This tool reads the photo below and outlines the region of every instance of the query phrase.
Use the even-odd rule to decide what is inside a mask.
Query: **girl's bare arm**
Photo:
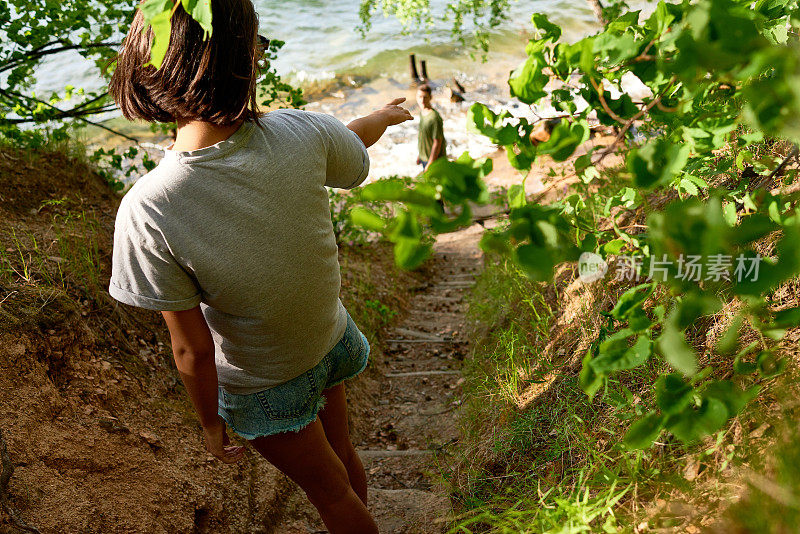
[[[404,108],[399,105],[405,101],[405,98],[399,98],[394,100],[382,108],[364,117],[355,120],[349,123],[347,127],[357,134],[367,148],[379,140],[388,126],[396,125],[409,120],[413,120],[412,115]]]
[[[229,446],[224,422],[218,414],[218,383],[215,362],[215,349],[209,328],[199,306],[189,310],[174,312],[161,312],[170,332],[175,363],[204,431],[207,448],[214,456],[227,463],[237,462],[242,456],[243,448]]]

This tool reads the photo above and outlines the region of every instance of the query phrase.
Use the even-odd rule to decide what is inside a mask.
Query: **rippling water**
[[[370,32],[363,39],[356,30],[359,24],[359,0],[255,0],[262,33],[287,42],[276,64],[279,72],[293,82],[301,84],[334,78],[338,75],[351,74],[371,79],[384,76],[400,76],[406,74],[408,53],[415,52],[429,60],[430,71],[455,70],[480,70],[480,64],[471,61],[468,51],[455,42],[450,31],[452,21],[440,20],[428,31],[402,34],[399,22],[392,18],[376,17]],[[565,38],[574,40],[594,25],[594,18],[586,3],[580,0],[520,0],[511,2],[508,20],[492,34],[492,48],[500,55],[521,56],[524,45],[524,34],[530,26],[529,18],[532,12],[543,12],[565,27]],[[93,90],[104,83],[96,70],[78,55],[65,55],[49,61],[40,70],[37,92],[41,94],[61,89],[68,84]],[[435,13],[440,13],[447,0],[431,0]]]
[[[409,108],[416,117],[418,113],[408,78],[408,54],[412,52],[428,62],[428,71],[435,85],[434,100],[444,119],[450,155],[457,156],[464,150],[478,157],[494,150],[486,138],[468,132],[466,128],[466,110],[472,102],[480,101],[498,110],[505,109],[522,116],[546,116],[552,111],[547,104],[533,109],[509,97],[506,81],[509,72],[524,56],[524,46],[530,30],[530,14],[544,12],[564,29],[564,40],[574,41],[597,27],[594,18],[585,0],[511,0],[508,19],[490,35],[491,53],[486,63],[470,55],[471,49],[463,47],[451,34],[452,21],[440,20],[426,31],[403,33],[399,22],[394,18],[375,17],[371,31],[364,38],[357,32],[359,0],[254,0],[259,16],[261,34],[287,42],[275,64],[279,73],[295,84],[304,86],[312,97],[308,109],[330,113],[345,122],[369,112],[394,97],[407,96]],[[389,175],[413,175],[422,170],[416,164],[416,135],[418,124],[416,120],[393,128],[370,150],[372,165],[370,180]],[[41,95],[61,89],[67,84],[92,89],[103,86],[104,82],[97,72],[78,56],[60,57],[42,67],[37,92]],[[466,88],[466,102],[451,103],[445,86],[452,76],[457,76]],[[431,0],[435,13],[441,13],[448,0]],[[112,136],[106,142],[114,144],[120,140]],[[158,151],[150,155],[159,160]]]
[[[426,57],[433,68],[454,63],[465,69],[471,62],[468,50],[461,47],[451,34],[452,21],[439,19],[429,30],[402,34],[397,19],[380,16],[375,18],[370,32],[363,39],[355,30],[359,25],[358,0],[291,0],[280,2],[265,0],[256,0],[262,30],[269,35],[287,42],[276,65],[279,71],[297,81],[324,78],[343,73],[362,75],[368,77],[383,75],[397,76],[405,73],[408,53],[415,52]],[[579,37],[596,22],[586,3],[580,0],[522,0],[511,3],[508,20],[492,34],[492,47],[497,53],[519,55],[523,52],[524,41],[522,37],[530,28],[530,15],[534,12],[547,13],[556,22],[565,26],[567,39]],[[447,2],[443,0],[432,0],[433,13],[442,13]]]

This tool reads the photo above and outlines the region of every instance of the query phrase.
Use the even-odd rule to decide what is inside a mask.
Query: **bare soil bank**
[[[60,152],[25,152],[0,149],[0,428],[15,470],[6,491],[9,505],[27,522],[45,533],[81,532],[85,533],[272,532],[290,510],[284,503],[297,498],[295,485],[252,452],[239,465],[227,466],[213,459],[203,448],[201,432],[172,360],[168,334],[157,313],[119,305],[107,295],[113,222],[119,200],[85,162]],[[382,364],[381,340],[389,320],[364,305],[367,300],[377,301],[393,310],[403,310],[409,290],[425,275],[402,273],[393,266],[391,250],[382,244],[340,250],[343,269],[343,301],[373,344],[373,364],[350,390],[353,413],[363,413],[375,394],[375,378]],[[0,532],[16,532],[7,514],[0,512]],[[353,419],[356,440],[369,432],[360,418]]]

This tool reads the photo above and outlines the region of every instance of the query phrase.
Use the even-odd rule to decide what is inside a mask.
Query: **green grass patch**
[[[709,516],[739,500],[744,485],[727,482],[737,473],[769,470],[757,460],[763,455],[764,439],[748,440],[747,433],[764,421],[780,419],[773,408],[784,403],[768,392],[727,427],[693,446],[685,446],[666,435],[651,448],[641,451],[628,450],[620,440],[632,423],[654,406],[653,382],[666,370],[664,363],[654,358],[641,367],[614,375],[591,400],[577,382],[583,353],[573,346],[583,347],[597,335],[592,321],[612,299],[590,298],[585,294],[567,293],[563,278],[558,285],[531,281],[510,262],[490,255],[470,299],[470,321],[473,326],[474,351],[465,368],[463,440],[451,459],[441,470],[456,505],[457,519],[451,524],[452,533],[628,532],[645,523],[649,528],[683,529],[690,525],[704,527]],[[786,452],[786,460],[774,467],[788,480],[796,481],[797,452]],[[560,316],[568,306],[580,308],[572,324],[558,326]],[[757,524],[768,522],[767,511],[761,514],[740,513]],[[775,497],[775,512],[794,501]],[[795,482],[786,495],[800,495]],[[614,289],[600,288],[599,295]]]

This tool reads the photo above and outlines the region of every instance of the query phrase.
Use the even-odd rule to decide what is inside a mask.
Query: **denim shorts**
[[[348,313],[345,334],[316,366],[295,378],[277,386],[255,393],[243,395],[229,393],[220,386],[218,398],[218,413],[235,433],[248,440],[290,431],[298,431],[315,420],[325,401],[323,391],[356,376],[366,368],[370,349],[367,339],[357,327]]]

